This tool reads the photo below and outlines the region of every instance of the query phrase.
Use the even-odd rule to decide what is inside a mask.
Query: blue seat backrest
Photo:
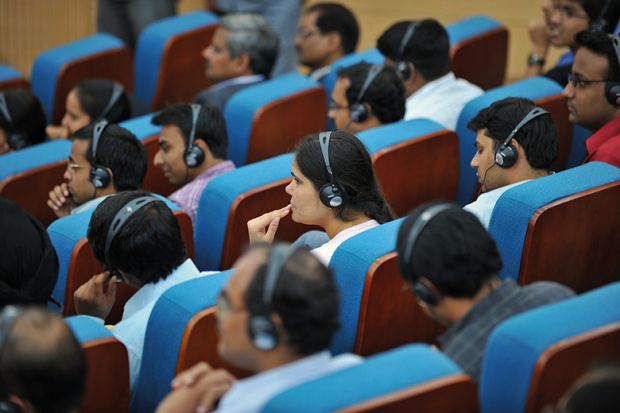
[[[88,316],[73,316],[65,318],[65,322],[69,327],[75,336],[79,343],[83,343],[103,338],[114,337],[111,331],[101,323]]]
[[[23,78],[23,75],[16,69],[11,66],[7,65],[0,65],[0,82],[15,79]]]
[[[592,135],[592,131],[589,130],[577,124],[573,124],[573,131],[572,142],[569,154],[567,161],[566,168],[570,168],[581,164],[585,158],[587,153],[585,144],[585,140]]]
[[[477,133],[468,129],[467,124],[483,109],[487,108],[493,103],[507,97],[521,97],[535,100],[560,94],[563,90],[555,81],[542,77],[534,77],[489,90],[482,95],[468,102],[463,109],[458,119],[456,131],[459,138],[459,185],[457,195],[457,202],[461,205],[465,205],[471,202],[476,184],[476,177],[475,170],[469,166],[475,151],[474,141]]]
[[[31,79],[32,90],[39,99],[47,116],[48,122],[51,122],[53,108],[58,76],[64,65],[87,56],[113,49],[124,47],[124,43],[119,39],[111,35],[103,33],[99,33],[94,35],[50,49],[38,55],[33,64]]]
[[[227,271],[197,278],[168,289],[159,299],[155,305],[150,316],[147,327],[140,371],[132,392],[131,411],[135,413],[142,412],[154,412],[159,402],[170,392],[170,382],[175,377],[178,356],[183,335],[187,324],[197,313],[216,304],[217,297],[230,276],[231,271]]]
[[[271,399],[262,409],[261,413],[274,413],[299,411],[299,406],[304,406],[303,411],[307,413],[324,413],[336,411],[349,406],[371,400],[415,386],[420,385],[442,378],[462,374],[461,369],[452,361],[441,353],[424,344],[412,344],[382,353],[371,357],[359,364],[302,384],[285,391]]]
[[[151,120],[154,115],[153,113],[149,113],[142,116],[130,119],[119,123],[119,125],[127,129],[133,133],[138,139],[142,141],[147,138],[159,134],[161,130],[161,126],[152,125]]]
[[[328,98],[330,97],[338,76],[338,71],[343,68],[362,62],[374,64],[382,64],[386,58],[375,48],[371,48],[360,52],[346,55],[331,64],[331,68],[329,73],[321,79],[321,83],[326,90]]]
[[[71,142],[67,140],[60,140],[45,142],[19,150],[0,155],[0,182],[5,179],[13,175],[38,167],[63,160],[67,160],[71,151]]]
[[[173,36],[199,28],[217,23],[218,17],[211,13],[203,11],[198,11],[161,19],[147,26],[139,36],[136,47],[134,74],[136,95],[144,104],[149,105],[153,99],[159,76],[162,56],[169,39]]]
[[[245,88],[234,94],[227,103],[224,109],[224,115],[227,127],[229,141],[228,152],[228,158],[238,166],[244,165],[248,157],[249,143],[252,130],[253,121],[259,109],[274,101],[318,86],[318,83],[298,73],[288,73]]]
[[[356,134],[363,143],[371,156],[376,152],[380,150],[406,141],[412,139],[417,138],[446,129],[441,125],[428,119],[412,119],[414,120],[401,121],[366,130]],[[410,178],[415,180],[415,177]]]
[[[480,399],[483,413],[520,413],[524,412],[530,384],[535,365],[542,353],[551,346],[564,340],[610,324],[620,322],[620,283],[614,283],[566,300],[532,310],[509,319],[498,326],[491,335],[488,341],[483,361],[480,385]]]
[[[365,231],[347,240],[338,247],[331,259],[329,266],[333,272],[340,291],[340,316],[341,328],[335,335],[330,346],[331,353],[336,354],[353,351],[357,332],[361,299],[367,272],[376,259],[395,250],[397,233],[403,219],[399,219]]]
[[[448,34],[450,46],[454,46],[458,43],[483,33],[502,27],[501,23],[491,17],[481,15],[477,16],[471,16],[446,25],[445,27]]]
[[[489,226],[489,231],[496,241],[504,264],[501,273],[502,277],[517,280],[520,270],[521,259],[524,242],[530,219],[536,210],[559,199],[612,182],[620,180],[620,168],[602,162],[592,162],[574,168],[527,182],[510,189],[502,194],[498,200],[492,213]]]
[[[230,209],[234,201],[243,193],[262,185],[278,181],[290,176],[291,167],[293,158],[293,154],[285,154],[276,157],[250,164],[216,177],[207,185],[201,196],[194,227],[195,261],[198,268],[202,270],[214,270],[220,267],[224,239],[228,222]]]

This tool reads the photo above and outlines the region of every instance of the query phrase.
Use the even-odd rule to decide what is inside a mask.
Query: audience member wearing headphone
[[[112,334],[125,345],[129,355],[130,381],[132,387],[139,372],[146,329],[150,313],[157,300],[167,289],[184,281],[198,277],[200,273],[187,255],[177,219],[161,199],[141,191],[126,191],[107,198],[95,209],[88,227],[87,237],[96,258],[106,268],[105,272],[95,275],[75,292],[74,296],[76,313],[106,319],[116,299],[116,283],[122,281],[138,290],[125,304],[121,321],[111,328]]]
[[[202,192],[210,180],[217,176],[234,169],[236,165],[231,161],[227,159],[228,138],[225,121],[221,111],[217,107],[207,104],[203,105],[182,103],[168,107],[154,116],[151,121],[155,125],[162,126],[159,138],[159,149],[154,158],[154,165],[162,170],[170,183],[176,186],[184,185],[168,197],[186,212],[194,222]]]
[[[108,124],[107,121],[100,121],[94,125],[83,128],[74,135],[68,165],[63,177],[65,182],[56,186],[50,191],[47,203],[58,217],[93,209],[109,195],[126,190],[135,190],[139,188],[146,173],[147,165],[147,158],[146,151],[142,143],[128,130],[117,125]]]
[[[369,155],[361,141],[350,133],[337,131],[309,135],[297,146],[291,172],[292,180],[285,190],[291,197],[290,204],[280,209],[266,213],[248,222],[249,243],[273,241],[280,221],[290,213],[292,220],[299,223],[320,226],[327,234],[329,241],[312,251],[326,266],[337,247],[348,238],[392,219],[392,213],[384,198],[374,173]]]
[[[0,155],[8,152],[17,150],[43,142],[45,139],[45,133],[46,119],[41,105],[37,97],[30,92],[25,90],[16,88],[0,92]]]
[[[620,39],[618,35],[612,36],[602,32],[584,31],[577,35],[577,47],[570,80],[562,94],[568,98],[569,120],[595,132],[585,141],[586,155],[584,162],[599,161],[608,163],[620,168]]]
[[[279,244],[256,244],[235,263],[234,271],[219,297],[216,312],[219,335],[218,351],[223,358],[233,365],[255,373],[252,377],[237,381],[225,370],[214,370],[205,363],[201,363],[182,373],[173,381],[173,390],[158,408],[157,413],[193,413],[197,411],[211,411],[217,406],[217,412],[258,412],[272,397],[286,389],[360,362],[360,356],[348,354],[332,357],[327,349],[334,334],[339,328],[339,296],[337,286],[329,269],[307,250]]]
[[[402,83],[394,69],[380,65],[371,65],[367,63],[359,63],[342,69],[338,73],[338,78],[333,89],[328,113],[328,117],[334,121],[335,129],[352,133],[357,133],[367,129],[402,120],[405,111],[404,90]]]
[[[496,244],[476,217],[455,204],[443,203],[430,203],[418,207],[409,214],[400,227],[397,238],[398,266],[408,288],[415,296],[418,303],[428,316],[448,328],[439,339],[440,348],[474,379],[479,381],[482,358],[488,337],[494,328],[504,320],[523,311],[573,296],[573,292],[565,286],[550,282],[536,282],[522,288],[510,279],[501,280],[498,276],[502,263]]]
[[[475,169],[482,192],[475,201],[463,207],[478,217],[484,226],[488,228],[491,215],[498,198],[507,190],[529,180],[548,175],[551,167],[558,155],[559,140],[556,128],[549,114],[530,100],[522,98],[505,98],[480,111],[468,124],[468,128],[477,133],[475,142],[476,152],[470,163],[471,167]]]
[[[385,57],[385,64],[394,67],[399,73],[405,86],[406,106],[405,119],[426,118],[436,121],[451,130],[455,130],[459,114],[466,103],[484,93],[479,87],[463,79],[457,79],[451,71],[450,44],[447,31],[439,22],[433,19],[401,21],[394,24],[384,31],[377,41],[377,48]]]
[[[60,125],[49,125],[46,130],[49,139],[69,139],[80,129],[101,120],[107,120],[111,123],[117,123],[131,118],[131,111],[129,97],[120,83],[106,79],[88,79],[81,82],[69,92],[66,99],[65,112]]]

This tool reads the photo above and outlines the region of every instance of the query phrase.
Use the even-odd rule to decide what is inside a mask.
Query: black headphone
[[[605,85],[605,95],[607,99],[612,105],[616,106],[620,106],[620,80],[614,81],[607,81]],[[610,34],[609,36],[612,42],[616,58],[620,67],[620,36]]]
[[[590,30],[593,31],[605,31],[605,26],[607,25],[607,21],[605,18],[605,14],[609,8],[610,5],[612,0],[607,0],[605,4],[603,6],[599,15],[596,20],[591,23],[590,26]]]
[[[273,297],[277,282],[284,267],[288,260],[297,249],[289,244],[279,243],[272,247],[268,260],[265,279],[263,287],[263,294],[262,299],[264,312],[260,314],[251,314],[248,324],[248,332],[254,346],[258,349],[264,351],[269,351],[274,349],[277,345],[279,340],[279,336],[277,328],[270,317]]]
[[[397,60],[395,63],[395,69],[399,72],[403,79],[403,80],[407,80],[411,75],[411,71],[409,67],[408,62],[403,60],[403,55],[407,44],[413,36],[414,32],[420,21],[416,21],[410,23],[406,30],[405,34],[401,40],[398,51]]]
[[[10,127],[10,131],[7,131],[7,138],[9,146],[14,150],[18,150],[28,146],[29,142],[26,136],[23,132],[18,132],[12,120],[6,101],[5,93],[0,91],[0,111],[6,119]]]
[[[511,142],[516,133],[525,125],[532,120],[549,112],[539,107],[535,107],[527,113],[523,119],[517,124],[504,141],[498,148],[495,153],[495,164],[503,168],[508,168],[512,166],[517,162],[518,154]]]
[[[106,106],[101,113],[97,119],[98,121],[102,120],[106,120],[106,117],[108,113],[117,102],[121,96],[124,90],[123,86],[117,82],[113,82],[113,89],[109,100]]]
[[[96,189],[106,188],[111,182],[111,175],[109,170],[97,163],[97,148],[104,131],[109,124],[107,120],[101,120],[94,125],[93,134],[92,153],[93,163],[91,166],[89,178]]]
[[[205,160],[205,155],[203,151],[200,147],[195,144],[195,137],[196,127],[199,115],[201,108],[201,106],[197,104],[191,104],[192,114],[192,125],[190,134],[186,148],[184,159],[185,162],[188,167],[193,168],[198,167]]]
[[[445,203],[441,203],[430,206],[423,211],[419,215],[412,225],[406,238],[402,255],[398,254],[398,261],[399,269],[404,278],[412,283],[412,291],[417,298],[424,303],[430,306],[434,306],[438,304],[440,300],[440,294],[433,285],[425,279],[416,277],[413,271],[411,262],[415,244],[421,233],[429,222],[435,217],[444,211],[455,208],[454,204]]]
[[[329,208],[337,208],[344,204],[345,200],[345,191],[337,182],[331,168],[330,162],[329,149],[331,136],[331,132],[321,132],[319,135],[319,141],[324,162],[329,179],[329,182],[323,185],[319,190],[319,196],[322,203]]]
[[[24,308],[12,305],[10,305],[5,307],[0,314],[0,360],[4,353],[4,348],[9,336],[18,317],[23,314]],[[7,399],[0,399],[0,413],[22,413],[23,411],[19,405]]]
[[[352,122],[358,123],[363,122],[368,119],[370,114],[368,108],[362,103],[362,99],[375,78],[376,78],[383,68],[383,65],[371,65],[369,68],[368,73],[357,97],[354,103],[350,105],[349,110],[350,118]]]

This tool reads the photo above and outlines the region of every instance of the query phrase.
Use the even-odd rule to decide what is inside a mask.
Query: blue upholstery
[[[361,132],[357,135],[364,144],[371,155],[384,148],[389,147],[414,138],[417,138],[446,129],[441,125],[428,119],[412,119],[414,120],[401,121],[366,130]],[[415,179],[415,177],[410,178]]]
[[[459,186],[457,194],[457,202],[461,205],[465,205],[471,202],[476,183],[475,170],[469,166],[475,151],[474,145],[476,132],[468,130],[467,125],[482,109],[486,108],[496,101],[509,97],[522,97],[534,100],[560,94],[563,90],[555,81],[542,77],[534,77],[489,90],[479,97],[472,100],[465,105],[458,119],[456,131],[459,138]]]
[[[480,15],[481,16],[471,16],[447,25],[445,27],[448,33],[450,46],[453,46],[460,42],[497,28],[502,27],[501,23],[494,19],[489,17]]]
[[[371,48],[360,52],[346,55],[331,64],[331,69],[329,73],[321,79],[321,83],[327,92],[327,96],[330,97],[338,76],[338,71],[343,68],[362,62],[365,62],[373,64],[382,64],[386,58],[375,48]]]
[[[161,126],[152,125],[151,120],[154,115],[153,112],[145,115],[127,120],[118,124],[127,129],[136,135],[137,138],[142,141],[147,138],[160,133]]]
[[[52,141],[45,142],[16,151],[10,152],[0,156],[0,182],[10,176],[41,166],[59,161],[68,159],[71,151],[71,142],[67,140]]]
[[[571,147],[567,161],[566,168],[570,168],[581,164],[585,158],[587,153],[585,145],[585,140],[591,136],[592,133],[593,132],[577,124],[573,124],[573,136],[572,140]]]
[[[102,323],[88,316],[72,316],[64,319],[66,324],[68,325],[79,343],[83,343],[102,338],[113,337],[113,335],[109,329],[105,327]]]
[[[47,116],[48,122],[51,122],[51,120],[58,76],[63,67],[70,62],[101,52],[118,48],[124,47],[124,43],[119,39],[109,34],[99,33],[94,35],[50,49],[38,55],[35,60],[33,65],[31,77],[32,90],[39,99]]]
[[[150,105],[155,93],[161,64],[161,59],[168,40],[173,36],[216,23],[219,19],[216,15],[203,11],[198,11],[161,19],[147,26],[140,35],[137,41],[135,57],[134,77],[135,81],[135,94],[145,105]]]
[[[178,356],[184,331],[189,321],[199,312],[216,304],[216,299],[230,276],[231,270],[190,280],[169,289],[162,295],[155,305],[150,316],[147,327],[143,352],[141,368],[132,392],[131,411],[135,413],[142,412],[153,412],[158,404],[170,390],[170,383],[175,375]]]
[[[8,80],[17,79],[23,78],[22,74],[16,69],[11,66],[5,65],[0,65],[0,82]]]
[[[489,224],[489,231],[496,241],[504,263],[501,274],[501,278],[510,278],[517,280],[519,274],[523,245],[529,222],[533,213],[539,208],[567,196],[615,181],[620,180],[620,168],[602,162],[592,162],[587,164],[527,182],[510,189],[502,194],[495,205]]]
[[[333,272],[341,294],[340,314],[341,328],[334,336],[330,348],[333,354],[337,354],[353,351],[357,332],[361,299],[367,272],[376,259],[395,250],[397,233],[403,219],[399,219],[365,231],[349,239],[340,245],[332,257],[329,266]]]
[[[195,261],[198,268],[202,270],[210,270],[219,269],[221,260],[223,244],[231,205],[239,195],[253,188],[289,177],[293,158],[292,154],[285,154],[245,166],[216,177],[207,185],[201,196],[196,216],[194,233],[195,255]]]
[[[415,386],[420,385],[442,378],[462,374],[460,368],[446,356],[424,344],[414,344],[401,347],[369,358],[360,364],[299,385],[283,392],[271,399],[262,409],[261,413],[279,413],[299,411],[302,405],[304,413],[324,413],[336,411],[349,406],[371,400]]]
[[[500,324],[491,335],[488,341],[483,362],[480,386],[482,413],[520,413],[524,410],[534,366],[543,352],[551,346],[564,340],[613,323],[620,322],[620,283],[614,283],[567,300],[542,307],[516,316]]]
[[[298,73],[288,73],[245,88],[234,94],[228,101],[224,109],[224,116],[226,121],[229,141],[228,158],[238,166],[244,165],[248,157],[249,141],[253,123],[256,113],[263,106],[274,101],[318,86],[318,83]]]

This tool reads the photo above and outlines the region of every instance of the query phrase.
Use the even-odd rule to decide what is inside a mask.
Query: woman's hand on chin
[[[282,208],[269,212],[251,220],[247,223],[249,239],[249,243],[265,242],[272,243],[279,225],[280,219],[281,219],[289,214],[292,206],[290,204]]]

